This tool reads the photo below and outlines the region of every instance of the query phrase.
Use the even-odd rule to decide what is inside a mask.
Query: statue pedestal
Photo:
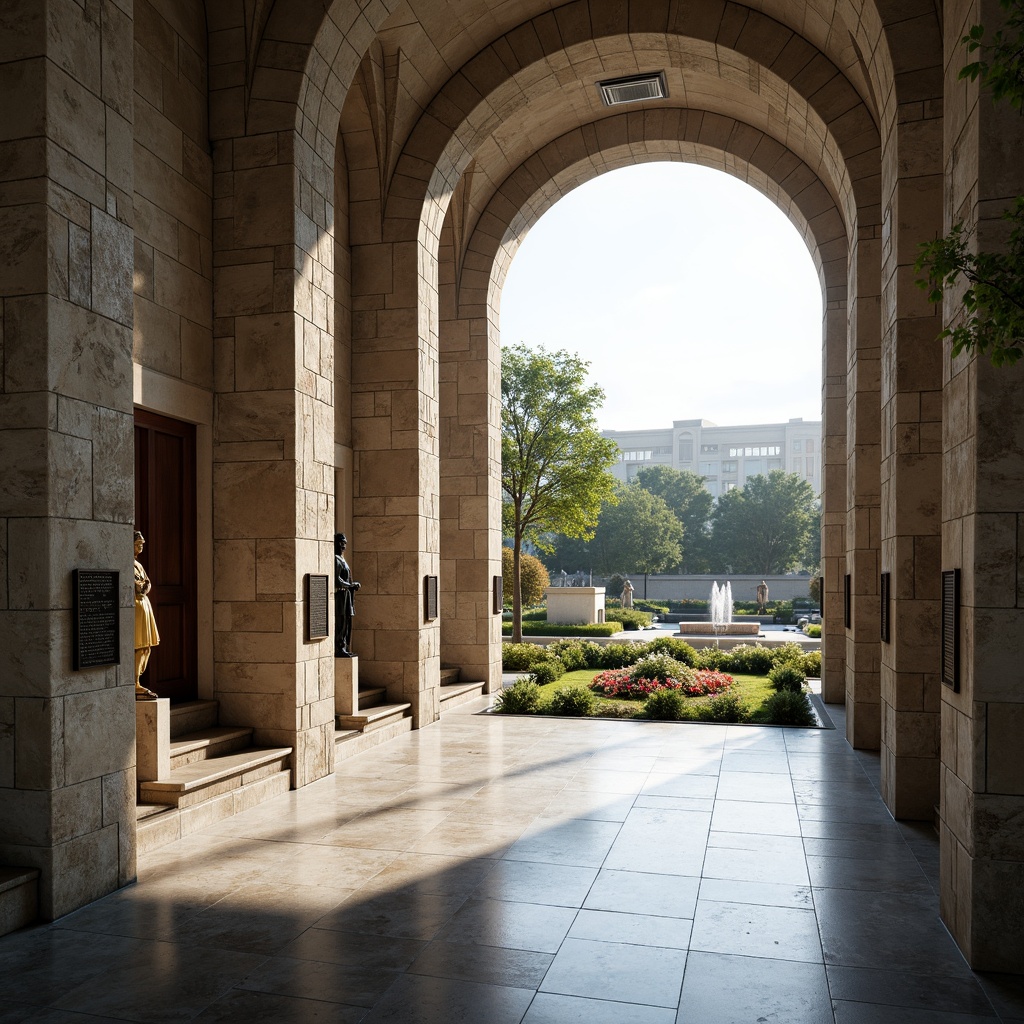
[[[358,657],[354,656],[349,658],[335,658],[335,715],[351,716],[357,714],[359,709],[358,696]]]
[[[136,741],[137,763],[136,770],[138,782],[165,780],[170,776],[170,700],[165,697],[154,700],[139,700],[135,701],[136,713]]]

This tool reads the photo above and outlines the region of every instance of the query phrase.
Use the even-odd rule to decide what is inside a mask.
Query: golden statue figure
[[[148,664],[152,647],[158,645],[160,640],[155,618],[148,595],[151,590],[151,582],[144,568],[138,559],[142,552],[146,540],[140,531],[134,531],[134,604],[135,694],[137,700],[148,700],[157,699],[157,694],[142,685],[140,679]]]

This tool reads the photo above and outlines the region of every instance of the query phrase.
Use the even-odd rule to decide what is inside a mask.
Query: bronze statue
[[[763,579],[756,589],[756,598],[758,606],[758,614],[765,614],[769,590],[768,586]]]
[[[348,542],[344,533],[335,533],[335,582],[336,590],[335,623],[336,627],[335,648],[335,657],[346,658],[354,656],[349,647],[351,639],[352,619],[354,612],[354,592],[360,589],[360,584],[352,580],[350,568],[343,555]]]
[[[148,664],[152,647],[158,646],[160,639],[151,603],[148,596],[151,590],[151,582],[144,568],[137,558],[141,554],[146,540],[140,531],[134,531],[134,599],[135,695],[137,700],[148,700],[157,699],[157,694],[142,685],[140,679]]]

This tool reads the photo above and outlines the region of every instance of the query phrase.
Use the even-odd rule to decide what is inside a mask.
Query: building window
[[[699,462],[699,473],[703,476],[717,476],[719,463],[715,462]]]
[[[801,453],[803,449],[802,448],[802,441],[798,440],[794,440],[792,444],[792,449],[794,453]]]
[[[810,453],[814,451],[814,439],[805,439],[805,452]]]
[[[735,447],[729,447],[729,456],[732,458],[744,457],[748,458],[753,457],[761,457],[778,455],[782,452],[780,446],[774,445],[751,445],[753,446]]]
[[[768,470],[769,472],[782,469],[782,459],[768,459]]]
[[[654,456],[671,456],[672,452],[672,446],[657,446],[652,449]]]
[[[621,460],[627,462],[637,462],[650,461],[653,456],[653,449],[644,449],[642,450],[624,450],[621,454]]]
[[[744,471],[747,478],[757,475],[763,475],[764,471],[764,463],[762,459],[746,459],[744,465]]]
[[[682,436],[679,440],[679,460],[682,462],[693,462],[693,443],[692,439],[683,439]]]
[[[719,444],[701,444],[701,453],[703,454],[718,453],[719,449]]]
[[[737,473],[738,467],[738,463],[735,461],[724,461],[722,464],[722,472],[725,474],[733,474]]]
[[[813,478],[814,474],[814,457],[806,457],[806,476],[809,478]]]

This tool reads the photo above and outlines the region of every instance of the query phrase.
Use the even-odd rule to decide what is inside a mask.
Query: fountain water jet
[[[758,636],[760,626],[756,623],[736,623],[732,622],[733,604],[731,582],[727,581],[721,586],[715,580],[710,595],[710,621],[706,623],[680,623],[678,636],[706,636],[713,635],[717,638],[722,635],[731,636]]]

